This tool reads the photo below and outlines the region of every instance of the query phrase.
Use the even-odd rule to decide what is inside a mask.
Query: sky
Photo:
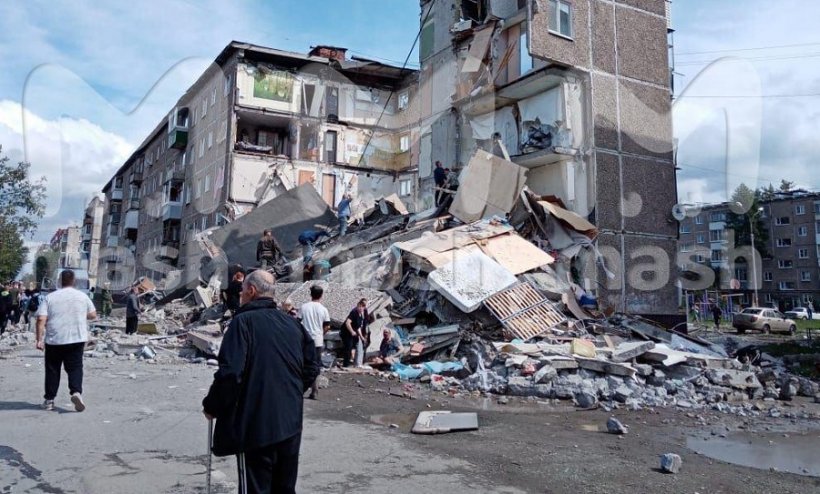
[[[11,159],[31,161],[34,175],[48,177],[48,211],[31,243],[47,242],[58,227],[81,221],[84,206],[227,43],[233,39],[303,53],[316,43],[348,47],[351,53],[401,64],[418,30],[419,0],[309,0],[293,1],[147,0],[139,2],[54,1],[0,2],[0,142]],[[820,2],[801,0],[675,0],[672,7],[676,60],[676,98],[673,116],[678,143],[679,195],[680,202],[708,202],[724,200],[740,181],[756,187],[786,178],[804,187],[820,190],[820,177],[812,171],[820,155],[820,140],[815,137],[820,110],[820,39],[814,25],[820,16]]]

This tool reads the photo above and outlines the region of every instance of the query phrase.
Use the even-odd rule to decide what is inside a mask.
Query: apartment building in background
[[[345,191],[366,199],[397,193],[412,213],[433,207],[433,167],[436,160],[457,171],[464,168],[478,149],[503,156],[500,141],[514,162],[527,169],[527,186],[536,194],[557,196],[572,210],[598,225],[597,253],[577,266],[583,286],[597,295],[603,306],[660,319],[678,319],[674,270],[678,231],[670,213],[676,201],[675,170],[672,151],[669,2],[656,0],[420,0],[419,72],[347,55],[345,48],[318,45],[305,55],[232,41],[106,184],[100,279],[126,283],[140,275],[158,280],[181,268],[186,280],[197,280],[200,264],[194,234],[236,218],[287,189],[309,182],[333,206]],[[659,259],[656,271],[643,269],[647,255]]]
[[[82,247],[82,229],[78,226],[69,226],[69,227],[57,229],[50,242],[51,249],[60,254],[58,261],[58,268],[64,268],[87,269],[88,264],[81,251]]]
[[[416,202],[418,169],[415,101],[417,89],[416,72],[348,55],[343,47],[317,46],[305,55],[232,41],[105,185],[106,206],[100,278],[117,283],[128,283],[136,276],[146,276],[160,282],[171,271],[182,270],[186,280],[198,280],[200,266],[195,234],[235,219],[286,190],[304,184],[312,184],[329,205],[336,206],[344,193],[351,193],[366,203],[396,193],[414,212]]]
[[[89,276],[89,282],[91,288],[97,286],[97,278],[99,262],[100,245],[102,232],[102,223],[105,206],[103,199],[95,196],[88,204],[85,209],[81,228],[80,251],[82,259],[86,262],[86,266]]]
[[[575,280],[597,295],[603,306],[668,322],[679,319],[674,265],[677,242],[677,226],[670,213],[676,202],[676,178],[672,147],[669,2],[662,0],[421,0],[420,72],[421,108],[419,171],[423,196],[430,196],[429,168],[436,159],[457,168],[465,167],[478,148],[501,156],[500,140],[515,163],[528,169],[527,186],[536,194],[557,196],[573,211],[591,220],[601,231],[596,244],[612,276],[607,276],[593,256],[578,267],[584,279]]]
[[[761,262],[757,269],[761,273],[758,291],[758,304],[786,310],[812,303],[817,307],[820,300],[820,193],[801,190],[778,194],[771,198],[760,202],[762,210],[754,214],[759,214],[767,239]],[[697,269],[696,264],[720,270],[722,274],[718,278],[719,287],[724,293],[740,295],[735,300],[743,305],[751,305],[753,301],[752,263],[750,258],[742,252],[734,252],[734,233],[726,225],[731,211],[728,202],[690,208],[690,212],[680,224],[679,250],[682,255],[681,270],[691,272]]]

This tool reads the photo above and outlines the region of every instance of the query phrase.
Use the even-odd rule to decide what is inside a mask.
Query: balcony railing
[[[183,127],[176,127],[169,132],[168,139],[168,147],[176,149],[184,149],[187,147],[188,139],[188,132],[187,128]]]
[[[139,210],[137,209],[129,209],[126,213],[125,217],[124,228],[127,229],[132,229],[136,230],[138,228]]]
[[[181,219],[182,213],[182,203],[177,201],[168,201],[163,204],[161,210],[162,221],[173,220],[177,220]]]
[[[123,192],[122,188],[113,188],[111,194],[111,200],[114,201],[121,201],[123,197]]]

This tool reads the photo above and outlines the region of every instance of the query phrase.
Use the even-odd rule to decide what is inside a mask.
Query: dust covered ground
[[[743,418],[712,412],[689,412],[685,410],[578,411],[566,402],[544,403],[512,398],[504,405],[495,398],[451,396],[369,375],[327,373],[331,386],[320,393],[320,401],[307,401],[299,492],[311,492],[584,493],[804,493],[820,491],[820,474],[813,470],[820,457],[820,423],[802,419]],[[154,363],[124,358],[86,358],[85,396],[89,407],[85,413],[74,413],[63,381],[56,412],[40,411],[43,375],[42,354],[28,347],[0,354],[0,492],[93,493],[171,493],[204,492],[207,431],[199,406],[214,369],[205,365],[176,362]],[[803,475],[734,465],[695,453],[702,449],[718,450],[728,440],[756,442],[761,449],[786,458],[785,467]],[[408,433],[417,412],[434,409],[479,412],[479,431],[421,437]],[[214,492],[235,491],[235,466],[232,458],[214,458]],[[676,475],[660,473],[658,455],[669,452],[683,456],[683,469]],[[778,406],[785,410],[816,415],[820,406],[803,399]],[[607,418],[613,414],[630,427],[627,436],[604,433]],[[764,467],[771,458],[751,456],[745,459]]]

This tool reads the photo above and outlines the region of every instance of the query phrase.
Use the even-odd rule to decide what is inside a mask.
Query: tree
[[[766,202],[774,199],[776,194],[779,191],[770,183],[765,187],[761,187],[757,192],[761,201]]]
[[[60,254],[57,252],[51,249],[49,245],[43,244],[38,249],[35,255],[34,268],[34,275],[37,283],[41,283],[46,278],[50,278],[52,274],[57,268]]]
[[[789,192],[793,189],[795,184],[793,181],[789,181],[785,179],[782,179],[780,184],[779,189],[782,192]]]
[[[29,176],[30,164],[26,162],[19,162],[15,165],[10,164],[10,159],[2,154],[2,146],[0,146],[0,219],[7,225],[12,226],[21,237],[29,236],[36,231],[37,221],[43,216],[45,208],[45,176],[35,181],[31,180]]]
[[[0,282],[14,279],[20,271],[25,263],[28,254],[28,250],[25,246],[22,238],[17,231],[14,225],[6,223],[0,217]]]
[[[768,239],[768,233],[763,223],[760,208],[761,194],[753,191],[744,184],[740,184],[731,197],[731,202],[743,205],[743,209],[735,207],[731,208],[727,218],[727,228],[734,231],[734,248],[751,245],[751,237],[750,222],[754,231],[755,242],[754,247],[760,253],[761,257],[768,257],[767,243]]]

